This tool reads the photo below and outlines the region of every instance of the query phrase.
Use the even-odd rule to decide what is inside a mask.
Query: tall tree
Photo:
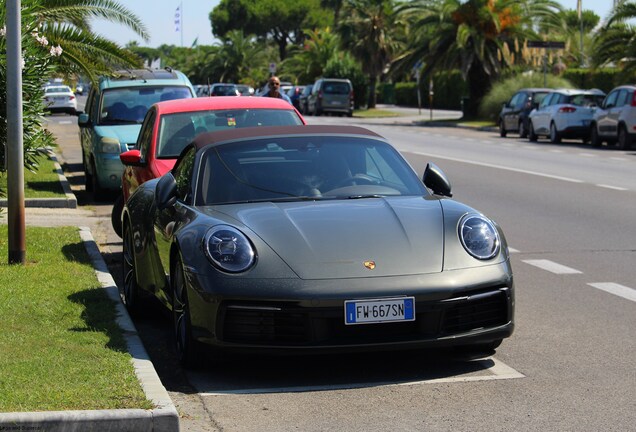
[[[39,23],[39,33],[46,38],[51,45],[62,47],[62,53],[56,61],[58,70],[63,73],[76,73],[88,76],[91,80],[95,80],[99,74],[108,73],[116,67],[139,65],[139,58],[126,49],[102,36],[97,35],[91,30],[90,21],[95,18],[103,18],[120,24],[132,30],[144,39],[148,40],[148,33],[145,26],[137,16],[116,1],[108,0],[22,0],[23,15],[31,18]]]
[[[296,80],[301,83],[313,83],[315,79],[323,74],[323,71],[329,60],[338,55],[343,53],[340,49],[340,41],[337,35],[328,28],[307,31],[307,38],[304,45],[286,59],[284,66],[286,72],[296,77]]]
[[[347,50],[361,63],[364,73],[368,75],[369,83],[369,93],[368,108],[374,108],[376,104],[376,87],[379,79],[384,71],[388,71],[391,62],[397,45],[392,36],[392,30],[395,23],[394,5],[392,0],[348,0],[343,7],[343,16],[338,27],[338,31],[341,36],[343,47]]]
[[[244,34],[253,34],[261,38],[273,40],[277,46],[280,60],[284,60],[287,56],[287,48],[289,44],[301,45],[304,40],[303,29],[308,28],[324,27],[330,24],[332,19],[328,11],[320,7],[320,0],[223,0],[210,12],[210,19],[214,35],[223,39],[231,30],[242,30]]]
[[[596,66],[601,66],[612,63],[622,68],[624,79],[633,79],[636,74],[636,28],[629,23],[636,18],[636,3],[632,2],[620,2],[612,11],[605,24],[599,31],[594,44],[593,55],[593,64]]]
[[[505,53],[516,52],[526,39],[538,37],[534,31],[539,24],[545,28],[563,28],[562,21],[558,14],[562,9],[557,2],[549,0],[414,0],[404,4],[399,10],[399,14],[410,21],[412,39],[409,49],[400,60],[414,65],[419,59],[424,62],[423,74],[446,69],[459,69],[469,88],[469,99],[465,108],[466,116],[475,116],[480,102],[504,67],[509,65],[509,58]]]

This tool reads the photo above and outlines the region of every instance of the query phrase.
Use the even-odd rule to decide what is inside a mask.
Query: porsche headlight
[[[474,257],[481,260],[485,260],[493,258],[499,252],[500,246],[500,241],[497,229],[491,221],[483,216],[476,214],[470,214],[463,217],[459,225],[459,236],[462,244],[468,253]]]
[[[100,149],[102,153],[110,153],[117,154],[121,153],[121,146],[119,140],[114,138],[104,137],[100,141]]]
[[[224,271],[235,273],[246,271],[255,263],[255,252],[251,244],[245,235],[233,227],[225,225],[219,225],[210,229],[206,234],[204,241],[204,248],[207,256],[214,265]]]

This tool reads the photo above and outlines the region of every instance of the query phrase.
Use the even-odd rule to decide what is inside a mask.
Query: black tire
[[[553,121],[550,125],[550,141],[553,143],[557,143],[557,144],[561,142],[561,137],[555,126],[554,122]]]
[[[111,214],[111,222],[113,229],[118,236],[122,239],[122,226],[121,217],[123,209],[124,201],[123,197],[123,193],[119,194],[114,203]]]
[[[529,141],[534,142],[538,141],[538,137],[534,130],[534,128],[532,122],[533,121],[529,121],[529,126],[528,137]]]
[[[525,123],[522,119],[519,123],[519,129],[518,127],[520,139],[521,138],[527,138],[528,134],[528,132],[526,128]]]
[[[593,147],[599,147],[602,145],[602,141],[599,136],[597,128],[595,124],[592,124],[590,134],[590,142]]]
[[[499,124],[499,131],[500,137],[505,138],[507,135],[507,131],[506,131],[503,119],[500,119]]]
[[[90,176],[91,186],[90,191],[92,191],[93,195],[95,201],[100,201],[104,200],[104,196],[105,190],[101,186],[96,171],[96,166],[94,161],[91,161],[91,169],[92,173]]]
[[[85,174],[84,177],[85,189],[88,193],[93,191],[93,183],[92,174],[90,173],[88,165],[86,161],[85,154],[84,150],[82,148],[82,161],[83,169]]]
[[[180,259],[177,259],[172,270],[171,284],[172,286],[172,305],[173,329],[177,359],[184,368],[191,369],[197,367],[200,361],[200,351],[197,343],[192,336],[192,330],[191,321],[187,291],[187,282],[184,275],[183,264]]]
[[[123,234],[123,246],[122,250],[123,260],[123,282],[119,289],[120,298],[131,316],[137,315],[139,311],[140,296],[139,289],[137,282],[136,271],[136,267],[134,255],[134,241],[132,229],[130,223],[126,223]]]
[[[617,143],[616,143],[618,148],[622,150],[629,150],[631,147],[631,142],[632,140],[624,125],[621,125],[619,128]]]

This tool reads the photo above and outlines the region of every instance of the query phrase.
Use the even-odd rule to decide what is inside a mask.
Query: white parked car
[[[542,100],[538,107],[529,114],[529,128],[528,137],[530,141],[537,141],[539,136],[547,136],[552,143],[559,143],[562,138],[578,138],[586,142],[590,140],[591,124],[594,113],[605,97],[605,93],[597,89],[586,90],[580,89],[559,89],[553,91]]]
[[[51,85],[44,88],[44,103],[47,111],[52,112],[64,112],[75,115],[77,110],[77,100],[75,95],[69,86],[63,85]]]
[[[627,150],[632,147],[632,143],[636,137],[636,85],[624,85],[615,88],[610,92],[595,113],[592,121],[591,132],[591,142],[593,146],[600,146],[604,141],[610,143],[616,143],[619,149]]]

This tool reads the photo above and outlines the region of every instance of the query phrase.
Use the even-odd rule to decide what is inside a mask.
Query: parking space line
[[[610,189],[620,191],[627,191],[630,189],[610,185],[600,184],[595,185],[598,187]]]
[[[437,383],[467,382],[484,381],[493,380],[512,379],[525,378],[525,376],[519,372],[502,362],[497,360],[491,356],[487,360],[494,362],[494,366],[488,369],[493,375],[479,376],[451,377],[434,379],[411,383],[403,383],[398,385],[432,384]]]
[[[578,270],[556,263],[552,261],[542,259],[544,260],[523,260],[521,261],[528,264],[550,272],[556,274],[581,274],[582,272]]]
[[[588,283],[588,285],[598,289],[615,295],[626,299],[631,301],[636,302],[636,290],[616,283]]]

